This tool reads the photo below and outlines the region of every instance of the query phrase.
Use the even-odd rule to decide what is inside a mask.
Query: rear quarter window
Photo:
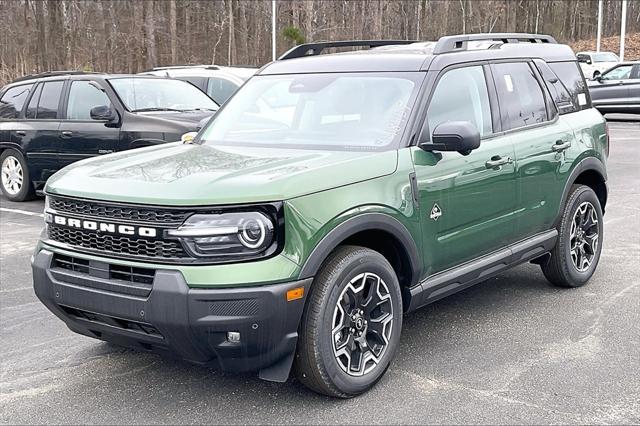
[[[566,62],[554,62],[548,64],[551,69],[563,85],[569,94],[573,105],[576,111],[587,109],[591,108],[591,104],[586,83],[581,70],[577,62],[571,61]]]
[[[0,119],[7,119],[18,118],[33,84],[27,84],[10,88],[4,93],[0,99]]]

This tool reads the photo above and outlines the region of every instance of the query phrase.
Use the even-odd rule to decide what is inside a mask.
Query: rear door
[[[521,239],[551,229],[557,213],[557,202],[554,202],[555,193],[554,189],[559,185],[558,170],[566,165],[564,154],[575,142],[572,128],[558,118],[557,112],[550,99],[546,88],[532,62],[528,61],[495,62],[491,65],[500,106],[502,127],[505,132],[511,136],[515,149],[517,185],[517,210],[516,233]]]
[[[90,80],[71,80],[69,84],[65,101],[63,117],[60,127],[60,140],[58,157],[60,168],[82,159],[113,152],[116,150],[120,131],[117,125],[91,119],[90,112],[92,108],[99,106],[113,106],[108,96],[98,83]]]
[[[59,144],[60,109],[64,83],[63,79],[38,83],[29,100],[25,114],[25,119],[18,122],[12,137],[24,149],[32,180],[37,183],[44,181],[58,169],[57,152]]]

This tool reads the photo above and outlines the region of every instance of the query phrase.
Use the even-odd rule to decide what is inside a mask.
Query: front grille
[[[89,260],[57,254],[54,254],[52,267],[55,267],[93,276],[100,276],[102,271],[108,274],[107,278],[130,282],[130,283],[145,284],[152,285],[155,275],[155,270],[146,268],[141,268],[112,264],[101,263],[97,265],[96,261],[92,264]]]
[[[112,264],[100,261],[89,260],[65,255],[55,254],[52,261],[51,272],[56,280],[73,285],[141,297],[147,297],[151,292],[155,275],[155,269],[143,268]]]
[[[51,208],[60,212],[69,213],[81,216],[93,216],[105,220],[111,219],[132,222],[138,222],[168,225],[180,224],[190,216],[194,211],[175,209],[163,209],[121,205],[119,204],[97,203],[89,201],[66,198],[54,197],[50,197],[49,203]]]
[[[48,227],[48,235],[50,239],[70,246],[90,249],[96,251],[107,252],[145,257],[149,258],[172,259],[189,258],[179,241],[143,239],[144,238],[133,238],[128,236],[107,234],[77,229],[63,227],[50,224]]]

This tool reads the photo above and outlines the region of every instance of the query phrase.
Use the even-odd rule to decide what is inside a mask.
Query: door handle
[[[498,155],[491,157],[491,160],[487,161],[485,165],[487,169],[498,169],[502,166],[508,164],[512,164],[514,160],[509,157],[502,158],[502,157]]]
[[[571,146],[571,143],[567,141],[567,142],[561,141],[563,140],[558,140],[551,148],[553,152],[557,152],[558,153],[563,151],[567,149]]]
[[[61,134],[63,138],[71,138],[73,136],[73,132],[71,131],[62,131]]]
[[[24,131],[18,130],[20,131],[16,131],[16,135],[21,136],[26,136],[26,132]]]

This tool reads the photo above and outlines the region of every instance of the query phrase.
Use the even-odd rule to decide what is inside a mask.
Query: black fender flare
[[[414,286],[419,280],[422,269],[422,261],[416,243],[408,230],[401,222],[389,215],[382,213],[365,213],[348,219],[341,223],[328,233],[315,247],[303,265],[298,279],[304,279],[314,277],[317,273],[325,260],[329,255],[342,241],[359,232],[368,230],[385,231],[392,235],[401,243],[405,250],[410,264],[412,273],[410,286]]]
[[[563,191],[561,201],[559,205],[557,217],[555,222],[556,226],[562,215],[566,201],[569,195],[572,186],[580,175],[584,172],[589,171],[593,171],[600,175],[605,183],[606,187],[607,173],[604,164],[598,159],[594,157],[589,157],[580,161],[574,168],[567,179]],[[603,210],[604,212],[604,206],[602,206]]]

